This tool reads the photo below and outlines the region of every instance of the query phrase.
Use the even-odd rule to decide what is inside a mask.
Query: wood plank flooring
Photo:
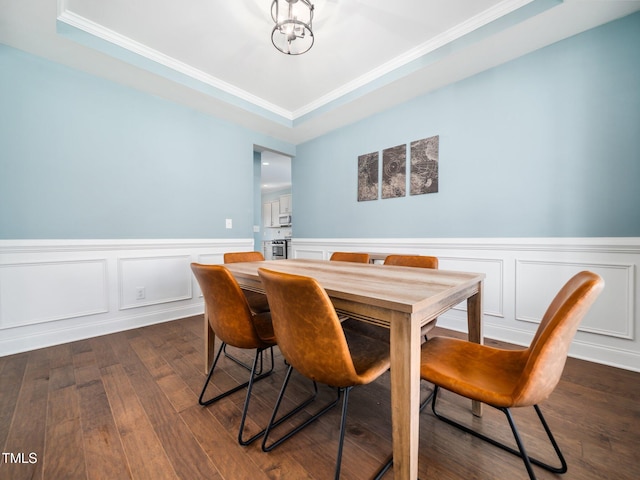
[[[261,452],[259,442],[241,448],[236,440],[245,391],[236,393],[206,408],[196,402],[204,381],[202,316],[189,318],[0,358],[0,479],[228,479],[324,479],[333,477],[340,411],[339,407],[269,454]],[[569,358],[561,384],[541,407],[566,457],[570,469],[562,477],[534,467],[538,479],[629,480],[640,478],[640,374]],[[484,480],[528,478],[520,459],[436,420],[428,408],[420,416],[420,479]],[[351,393],[342,472],[342,479],[370,479],[392,449],[388,372],[372,385],[355,388]],[[281,357],[277,352],[275,374],[256,384],[247,425],[248,433],[257,432],[267,421],[286,370]],[[508,442],[511,436],[503,414],[487,407],[482,420],[471,417],[469,402],[444,391],[440,409]],[[514,411],[529,452],[553,461],[532,408]],[[216,374],[211,393],[243,381],[249,373],[228,359],[222,359],[223,370]],[[294,374],[285,408],[309,394],[309,382]],[[322,386],[319,402],[328,401],[335,392]],[[252,355],[235,349],[233,353],[250,362]],[[438,328],[435,334],[459,335]],[[431,390],[428,384],[422,385],[423,396]],[[394,478],[391,471],[384,479]]]

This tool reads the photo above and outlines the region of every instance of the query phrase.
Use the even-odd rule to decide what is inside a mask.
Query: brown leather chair
[[[247,262],[264,261],[265,259],[262,253],[257,251],[252,251],[250,252],[230,252],[224,254],[224,263],[227,264],[243,262]],[[247,291],[243,291],[251,309],[255,313],[269,312],[269,306],[265,295],[257,292]]]
[[[452,338],[434,337],[423,345],[421,361],[421,378],[435,384],[432,400],[432,408],[435,415],[446,422],[522,458],[530,478],[535,479],[532,463],[554,473],[566,473],[567,464],[546,422],[538,405],[550,396],[561,377],[570,345],[580,322],[605,286],[603,280],[593,272],[583,271],[569,280],[556,295],[546,312],[529,347],[525,349],[505,350]],[[485,403],[505,413],[519,450],[513,449],[439,414],[436,410],[436,402],[440,387],[468,398]],[[527,455],[510,411],[511,407],[533,406],[561,463],[561,467],[553,467]]]
[[[230,252],[224,253],[223,259],[225,264],[247,262],[264,261],[265,259],[262,253],[258,251],[251,251],[247,252]],[[269,307],[266,295],[258,292],[243,290],[243,293],[246,298],[252,312],[257,314],[262,313],[269,312]],[[227,345],[225,345],[223,351],[225,356],[250,371],[252,367],[227,351]],[[261,357],[261,366],[263,360]]]
[[[438,269],[438,258],[433,256],[413,255],[394,255],[389,255],[385,258],[384,265],[406,266],[411,267]]]
[[[335,252],[330,256],[330,261],[340,261],[358,263],[369,263],[370,258],[369,254],[365,253],[349,252]]]
[[[281,390],[263,440],[262,449],[268,452],[301,430],[338,403],[340,394],[344,392],[335,478],[339,479],[349,393],[354,386],[367,384],[375,380],[388,369],[390,364],[388,343],[343,331],[335,310],[326,292],[313,278],[277,272],[261,268],[258,271],[270,302],[274,328],[280,350],[289,365]],[[292,416],[291,411],[276,422],[275,419],[293,369],[314,382],[314,389],[317,393],[317,382],[338,388],[338,394],[336,399],[306,421],[269,445],[266,444],[273,428],[284,419]],[[297,408],[294,412],[310,402],[308,401]]]
[[[192,263],[191,268],[199,284],[203,294],[211,327],[222,343],[216,355],[201,392],[199,399],[200,405],[206,406],[246,387],[247,391],[238,434],[238,442],[242,445],[247,445],[262,435],[264,430],[247,439],[243,439],[244,426],[254,383],[270,375],[273,371],[273,354],[271,350],[271,369],[262,374],[262,352],[276,345],[270,313],[252,313],[240,287],[230,272],[223,266]],[[221,354],[227,344],[239,348],[256,350],[249,380],[205,401],[205,393]],[[258,371],[257,367],[259,358],[261,364]]]
[[[262,253],[258,251],[251,251],[247,252],[232,252],[224,253],[224,264],[232,263],[247,262],[260,261],[264,261],[265,259]]]

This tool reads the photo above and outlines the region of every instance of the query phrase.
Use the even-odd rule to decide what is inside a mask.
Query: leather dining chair
[[[252,251],[248,252],[232,252],[224,253],[223,259],[225,264],[244,262],[264,261],[265,259],[262,253],[258,251]],[[247,291],[243,291],[251,309],[255,313],[269,312],[269,306],[265,295],[257,292]]]
[[[342,411],[335,474],[337,480],[340,476],[342,453],[344,440],[349,393],[354,386],[368,384],[374,381],[389,368],[390,363],[388,343],[344,331],[327,293],[314,278],[288,274],[260,268],[258,271],[270,302],[274,329],[280,350],[289,366],[269,424],[266,429],[262,447],[264,451],[270,451],[300,431],[338,403],[341,394],[343,394]],[[317,382],[337,388],[337,398],[310,418],[270,444],[268,440],[275,426],[307,404],[308,400],[279,420],[275,420],[292,373],[293,369],[313,381],[314,389],[317,394]]]
[[[434,269],[438,269],[439,262],[437,257],[420,255],[399,255],[393,254],[386,257],[384,261],[384,265],[400,266],[424,268]],[[437,318],[422,327],[421,332],[425,341],[428,339],[428,333],[436,326]]]
[[[265,259],[262,253],[258,251],[251,251],[247,252],[228,252],[223,254],[224,263],[227,264],[246,262],[264,261]],[[269,307],[266,295],[260,293],[247,290],[242,291],[246,298],[252,312],[257,313],[269,312]],[[227,345],[225,345],[223,352],[225,356],[250,371],[252,367],[227,351]]]
[[[554,390],[561,377],[571,343],[579,324],[604,287],[603,279],[595,273],[583,271],[571,278],[560,290],[550,304],[544,315],[529,347],[515,350],[506,350],[452,338],[434,337],[422,346],[420,377],[436,385],[432,397],[432,409],[436,417],[460,429],[522,458],[530,478],[535,479],[532,463],[554,473],[566,473],[567,464],[538,405],[548,398]],[[515,440],[518,451],[438,413],[436,409],[436,403],[440,389],[445,389],[473,400],[485,403],[503,412],[506,416]],[[560,463],[560,467],[554,467],[528,456],[511,413],[511,408],[533,406]]]
[[[238,435],[238,443],[246,446],[264,434],[264,430],[245,440],[243,436],[245,422],[250,402],[252,389],[254,383],[270,375],[273,371],[274,360],[272,347],[276,345],[270,312],[252,313],[246,299],[232,274],[223,265],[207,265],[192,263],[191,268],[201,288],[205,301],[211,327],[222,343],[215,357],[199,397],[200,405],[207,406],[242,389],[247,388],[245,400]],[[248,381],[206,400],[204,396],[222,352],[226,345],[247,349],[255,349],[255,355]],[[267,349],[271,349],[271,368],[263,374],[262,352]],[[257,367],[259,358],[261,366],[258,372]]]
[[[404,266],[411,267],[438,269],[438,258],[433,256],[419,255],[403,255],[393,254],[391,255],[387,255],[384,261],[384,265]]]
[[[330,256],[330,261],[340,261],[358,263],[369,263],[370,258],[368,253],[348,252],[335,252]]]
[[[265,259],[262,253],[258,251],[251,251],[247,252],[230,252],[224,253],[223,258],[225,264],[230,263],[247,262],[260,261],[264,261]]]

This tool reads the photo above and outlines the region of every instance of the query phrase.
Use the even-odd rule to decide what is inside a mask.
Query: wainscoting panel
[[[0,356],[203,313],[203,299],[188,265],[192,262],[221,263],[224,251],[253,251],[253,239],[122,240],[0,240]],[[442,269],[482,272],[486,274],[483,299],[485,336],[521,345],[528,345],[551,298],[572,274],[583,269],[593,270],[605,279],[605,289],[577,333],[571,348],[572,356],[640,372],[640,342],[638,335],[640,286],[637,278],[640,261],[640,238],[409,239],[293,239],[293,258],[327,259],[333,251],[365,251],[381,255],[392,253],[436,255]],[[438,317],[442,327],[466,331],[466,305],[462,305]],[[139,298],[141,287],[145,298]]]
[[[485,336],[524,346],[529,345],[543,315],[551,300],[564,283],[574,274],[582,270],[590,270],[602,276],[605,282],[605,289],[581,324],[570,350],[571,356],[640,372],[640,340],[638,336],[640,287],[637,278],[640,261],[640,238],[526,238],[380,239],[345,238],[298,239],[294,237],[292,248],[294,258],[329,258],[330,253],[336,251],[359,251],[374,254],[381,259],[387,254],[417,254],[438,256],[441,269],[485,273],[483,301],[483,328]],[[458,331],[467,331],[466,304],[461,304],[438,318],[438,325]]]
[[[444,270],[465,271],[470,271],[484,273],[486,276],[484,284],[483,303],[484,314],[499,317],[504,317],[503,291],[504,291],[503,279],[504,271],[504,261],[500,259],[466,258],[439,257],[439,268]],[[453,308],[466,312],[466,301]]]
[[[10,328],[63,319],[92,315],[108,311],[108,300],[106,259],[93,260],[25,263],[0,265],[0,329]]]
[[[198,258],[197,262],[199,263],[206,264],[220,264],[224,263],[224,254],[205,254],[203,255],[199,255]]]
[[[565,282],[580,271],[589,270],[600,275],[605,280],[605,289],[580,324],[579,331],[633,340],[633,310],[635,286],[634,265],[587,264],[555,262],[516,261],[516,320],[539,323],[552,299]]]
[[[119,270],[120,278],[119,284],[121,289],[120,302],[120,309],[137,308],[143,306],[186,300],[192,298],[192,286],[190,264],[192,258],[188,255],[176,256],[125,258],[119,259]]]
[[[333,252],[326,252],[321,249],[307,249],[301,248],[295,251],[292,258],[311,259],[320,260],[324,259],[328,260]]]
[[[253,238],[247,239],[109,240],[0,240],[0,356],[190,316],[202,313],[204,309],[202,298],[190,268],[190,262],[221,263],[225,251],[254,251]]]

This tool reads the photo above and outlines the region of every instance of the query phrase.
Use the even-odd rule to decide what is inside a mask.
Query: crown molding
[[[410,63],[429,54],[446,45],[480,28],[533,2],[535,0],[504,0],[504,1],[459,24],[440,34],[426,42],[415,47],[346,84],[332,91],[292,113],[293,121],[314,111],[342,97],[368,85]]]
[[[116,46],[159,64],[232,96],[275,114],[289,121],[293,121],[292,112],[278,106],[233,85],[178,60],[146,46],[140,43],[68,10],[64,6],[65,0],[61,0],[62,10],[58,15],[57,20]]]
[[[66,0],[58,0],[58,20],[68,25],[184,75],[220,91],[272,113],[290,122],[309,114],[343,97],[378,81],[383,77],[453,42],[478,29],[535,1],[533,0],[505,0],[469,19],[457,25],[428,41],[409,50],[390,61],[379,66],[295,111],[288,110],[184,63],[68,10]]]

